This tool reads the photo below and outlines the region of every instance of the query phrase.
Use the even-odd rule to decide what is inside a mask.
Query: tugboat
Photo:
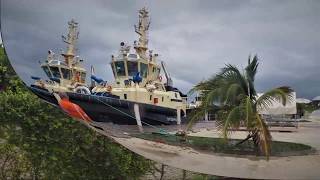
[[[96,85],[88,92],[84,92],[87,86],[83,85],[78,90],[75,85],[67,90],[54,92],[55,90],[50,91],[44,96],[57,99],[56,102],[59,102],[60,94],[57,98],[57,93],[65,92],[63,97],[67,97],[68,101],[73,104],[77,105],[77,108],[84,112],[86,117],[90,120],[91,124],[110,123],[120,125],[137,125],[141,127],[143,124],[148,125],[178,125],[186,122],[186,118],[187,96],[182,93],[176,88],[173,87],[172,80],[165,66],[164,62],[158,63],[159,55],[154,53],[148,49],[148,33],[150,22],[148,11],[143,7],[139,12],[139,19],[138,24],[134,26],[136,32],[139,36],[139,40],[134,42],[133,49],[125,43],[121,41],[119,53],[116,56],[112,55],[110,64],[115,80],[113,83],[109,83],[94,75],[90,78],[95,81]],[[32,86],[34,92],[40,97],[44,94]],[[162,78],[160,73],[162,69],[166,77]],[[73,83],[61,85],[64,86],[69,86]],[[69,58],[64,59],[69,60]]]
[[[163,61],[159,65],[158,62],[159,54],[154,54],[152,50],[148,50],[148,31],[150,24],[148,12],[144,7],[139,12],[139,20],[138,25],[135,25],[135,31],[139,36],[139,41],[134,41],[134,53],[130,52],[130,46],[123,42],[120,43],[120,48],[119,52],[116,56],[112,55],[110,64],[115,80],[115,82],[109,85],[101,83],[91,90],[94,95],[101,95],[101,94],[118,96],[120,99],[135,103],[139,103],[143,108],[147,105],[151,107],[156,111],[156,109],[163,109],[163,112],[168,111],[168,112],[180,109],[182,117],[186,114],[186,109],[187,101],[186,96],[181,93],[178,89],[172,86],[172,80],[167,70]],[[161,69],[164,71],[166,81],[164,84],[161,74],[160,76]],[[176,112],[174,112],[175,116]]]
[[[62,36],[63,42],[67,43],[67,51],[59,56],[54,53],[49,49],[48,54],[46,61],[40,65],[43,70],[49,79],[47,80],[43,80],[38,77],[30,77],[35,80],[35,83],[31,85],[30,89],[37,95],[41,98],[53,104],[57,104],[56,100],[52,94],[52,92],[74,92],[79,93],[90,94],[90,91],[86,84],[86,69],[83,68],[82,63],[84,61],[75,55],[76,43],[77,42],[79,33],[77,29],[79,24],[72,19],[68,24],[69,31],[67,37]]]

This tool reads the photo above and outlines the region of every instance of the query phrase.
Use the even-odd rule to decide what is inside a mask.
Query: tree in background
[[[5,168],[0,169],[1,177],[16,179],[22,178],[45,179],[137,179],[148,171],[149,171],[152,163],[118,145],[105,137],[100,135],[76,121],[64,115],[62,111],[42,101],[26,89],[13,70],[8,61],[3,48],[0,48],[0,84],[1,88],[0,95],[0,166]],[[11,159],[9,164],[7,159]]]
[[[25,155],[24,152],[15,146],[7,143],[0,142],[0,179],[10,179],[8,178],[15,179],[21,179],[21,177],[28,177],[27,171],[28,172],[30,171],[29,167],[30,167],[29,161],[27,160]]]
[[[217,123],[217,127],[221,132],[224,138],[228,138],[229,133],[234,129],[238,129],[241,125],[245,126],[248,131],[248,136],[243,142],[252,138],[255,146],[258,149],[268,157],[270,152],[271,135],[265,122],[258,113],[258,108],[268,108],[275,101],[281,101],[284,106],[291,97],[292,88],[286,87],[281,87],[269,90],[259,97],[257,95],[254,83],[259,63],[258,62],[258,57],[254,56],[251,60],[249,56],[248,63],[242,74],[237,67],[230,64],[220,70],[221,72],[211,78],[196,85],[192,91],[196,91],[201,92],[202,101],[201,105],[191,118],[190,125],[196,120],[204,116],[205,113],[210,111],[214,104],[218,104],[219,106]]]
[[[2,44],[0,44],[0,91],[6,90],[9,85],[12,84],[17,83],[16,80],[18,80],[18,77],[17,77],[15,72],[10,64],[8,59],[6,55],[3,46],[2,48]]]

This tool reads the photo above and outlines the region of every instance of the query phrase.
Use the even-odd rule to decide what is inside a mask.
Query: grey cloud
[[[96,72],[106,79],[112,80],[112,75],[109,67],[110,55],[116,53],[120,42],[125,41],[131,44],[137,37],[133,30],[133,25],[137,20],[137,10],[146,5],[150,11],[152,22],[150,32],[150,46],[155,52],[160,53],[161,57],[167,64],[177,86],[186,92],[193,85],[217,72],[224,64],[229,63],[244,67],[249,55],[258,54],[261,59],[261,63],[257,80],[258,91],[264,91],[275,86],[290,85],[297,91],[298,96],[310,98],[320,94],[319,52],[320,42],[318,17],[320,16],[320,1],[312,1],[208,1],[183,0],[169,1],[87,1],[49,1],[31,0],[27,1],[9,0],[3,0],[1,6],[1,24],[4,43],[12,63],[24,80],[30,82],[30,75],[44,75],[38,68],[38,60],[43,60],[46,56],[47,49],[54,49],[57,54],[64,45],[61,41],[61,34],[66,32],[66,22],[72,18],[76,19],[80,24],[79,54],[85,59],[87,69],[92,63],[96,68]]]

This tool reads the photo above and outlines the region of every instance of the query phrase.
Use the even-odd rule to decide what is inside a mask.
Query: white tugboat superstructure
[[[187,102],[186,97],[178,90],[172,87],[172,81],[166,69],[163,69],[166,77],[162,77],[160,74],[162,68],[165,68],[164,64],[158,64],[159,59],[159,55],[153,53],[153,51],[148,49],[148,33],[150,22],[148,11],[143,7],[139,12],[139,19],[138,24],[134,26],[135,30],[139,37],[138,42],[134,41],[134,47],[135,53],[130,53],[131,47],[122,41],[120,44],[120,49],[118,55],[112,57],[110,64],[116,81],[109,85],[103,84],[104,85],[99,85],[92,89],[92,93],[98,93],[107,92],[120,97],[120,99],[135,102],[153,105],[173,109],[181,110],[182,114],[185,115]],[[166,79],[166,83],[162,82]]]
[[[40,87],[51,92],[74,92],[90,94],[90,90],[87,87],[85,83],[86,79],[86,70],[82,66],[83,61],[79,57],[75,55],[76,48],[76,44],[78,39],[79,32],[78,31],[78,23],[73,20],[68,22],[68,36],[62,36],[63,42],[67,43],[66,53],[62,53],[61,56],[54,54],[50,49],[48,52],[47,60],[41,64],[41,68],[43,69],[49,80],[43,80],[39,78],[34,77],[32,78],[36,80],[33,86]]]

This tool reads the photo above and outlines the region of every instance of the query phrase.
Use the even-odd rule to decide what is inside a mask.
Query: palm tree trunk
[[[261,152],[261,151],[259,147],[259,140],[258,129],[256,129],[255,128],[254,133],[252,136],[253,141],[254,145],[254,149],[258,156]]]
[[[254,131],[249,132],[249,133],[246,138],[241,141],[234,146],[237,146],[247,141],[251,138],[252,138],[255,146],[258,146],[258,138],[257,140],[258,136],[257,138],[258,130],[256,129],[252,130]]]
[[[252,138],[252,137],[251,133],[249,133],[246,138],[236,144],[235,146],[237,146],[245,142],[251,138]]]

